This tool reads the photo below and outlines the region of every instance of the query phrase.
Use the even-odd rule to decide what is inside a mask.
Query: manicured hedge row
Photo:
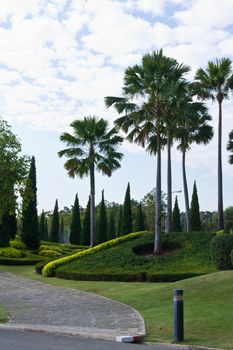
[[[116,238],[98,245],[92,248],[90,248],[72,255],[58,259],[48,263],[44,268],[43,267],[42,273],[44,276],[49,277],[55,276],[55,270],[59,267],[76,260],[80,258],[97,252],[117,245],[121,243],[129,241],[141,236],[146,233],[144,231],[143,232],[139,232],[131,233],[127,235]]]
[[[42,261],[42,259],[30,258],[23,258],[19,259],[13,258],[5,258],[1,257],[0,260],[0,264],[5,265],[12,265],[16,266],[25,265],[34,265]]]

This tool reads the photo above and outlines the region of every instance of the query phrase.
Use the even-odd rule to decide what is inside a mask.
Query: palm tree
[[[124,139],[118,135],[115,128],[108,130],[108,122],[103,119],[99,119],[95,117],[86,117],[82,120],[76,120],[72,122],[70,126],[73,128],[73,134],[63,133],[59,139],[67,144],[68,148],[58,152],[59,157],[66,156],[68,159],[64,165],[70,177],[74,178],[76,176],[82,178],[85,176],[90,176],[90,221],[91,225],[90,240],[90,244],[92,247],[95,243],[96,238],[95,211],[95,169],[106,175],[111,176],[113,171],[120,168],[120,161],[124,155],[116,151],[116,150]]]
[[[115,97],[109,96],[105,98],[106,106],[114,105],[118,113],[126,113],[116,120],[115,124],[127,134],[127,138],[130,142],[134,142],[144,147],[151,153],[157,155],[156,199],[155,241],[154,244],[154,253],[159,253],[161,250],[161,218],[162,214],[161,205],[161,149],[163,145],[162,133],[163,131],[163,120],[166,107],[173,92],[173,86],[185,73],[189,71],[189,67],[180,64],[174,59],[164,56],[162,50],[151,54],[147,54],[142,57],[141,65],[137,65],[127,68],[124,76],[123,97]]]
[[[227,145],[227,150],[231,152],[231,155],[229,157],[229,163],[232,164],[233,164],[233,130],[231,130],[231,132],[229,134],[229,139]]]
[[[228,58],[224,58],[220,60],[217,59],[216,62],[209,61],[206,70],[200,68],[197,70],[195,78],[196,82],[197,94],[200,99],[205,100],[210,99],[213,101],[217,100],[219,109],[218,132],[218,229],[220,230],[224,229],[223,199],[223,192],[222,169],[222,106],[223,100],[229,98],[229,92],[233,87],[232,61]]]
[[[186,153],[191,147],[192,143],[202,144],[206,144],[212,139],[213,135],[213,129],[208,123],[211,119],[210,115],[208,115],[206,106],[202,103],[198,102],[187,101],[186,103],[184,102],[181,110],[182,116],[179,121],[179,125],[176,132],[176,138],[179,143],[177,147],[182,153],[182,162],[183,184],[184,193],[185,201],[185,205],[186,213],[185,211],[186,223],[186,231],[189,232],[190,230],[190,218],[189,201],[187,181],[186,174]]]

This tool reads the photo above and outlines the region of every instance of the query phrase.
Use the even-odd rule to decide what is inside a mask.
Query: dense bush
[[[20,258],[26,255],[22,253],[22,252],[17,249],[10,247],[8,248],[0,248],[0,257],[9,258]]]
[[[221,235],[217,235],[212,239],[211,244],[211,254],[212,260],[217,269],[222,270],[228,270],[233,268],[233,266],[231,260],[231,252],[233,249],[233,235],[229,234],[230,235],[224,234],[219,234]]]
[[[52,260],[49,259],[47,259],[39,262],[35,265],[35,269],[38,274],[42,274],[42,270],[45,265]]]
[[[209,247],[213,235],[194,232],[188,233],[178,233],[171,235],[162,234],[162,244],[163,252],[159,255],[153,255],[153,247],[154,235],[151,233],[145,233],[135,239],[110,248],[105,250],[98,250],[94,255],[84,255],[81,259],[75,260],[67,264],[56,269],[56,276],[61,278],[81,280],[94,280],[137,281],[164,282],[170,282],[192,277],[216,271],[210,256]]]
[[[17,266],[30,265],[34,265],[42,261],[40,258],[33,258],[29,257],[21,258],[6,258],[0,257],[0,264],[2,265]]]
[[[39,254],[42,255],[44,254],[40,254],[44,251],[53,251],[57,252],[61,254],[63,254],[63,249],[58,247],[59,246],[47,245],[41,245],[39,248]]]
[[[11,240],[10,243],[10,247],[20,250],[24,250],[28,248],[26,246],[23,242],[16,240]]]
[[[39,255],[49,258],[56,258],[54,259],[61,257],[63,254],[61,252],[53,250],[49,250],[45,249],[47,250],[43,250],[39,252]]]
[[[113,247],[120,244],[121,243],[130,241],[135,239],[146,233],[143,232],[135,232],[137,233],[132,233],[103,243],[96,246],[66,257],[59,259],[56,260],[49,263],[43,268],[42,273],[45,276],[50,277],[55,275],[55,270],[60,266],[62,266],[66,264],[81,258],[82,257],[93,254],[99,251],[105,250],[105,249]],[[93,265],[92,268],[93,270]]]

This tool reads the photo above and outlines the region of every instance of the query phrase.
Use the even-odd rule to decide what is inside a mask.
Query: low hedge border
[[[42,261],[42,259],[30,258],[11,258],[6,258],[0,257],[0,264],[5,265],[19,266],[22,265],[34,265]]]
[[[66,271],[62,269],[58,269],[54,272],[56,277],[70,280],[93,281],[106,281],[129,282],[170,282],[174,282],[186,279],[203,275],[204,274],[198,273],[185,273],[163,274],[151,274],[143,272],[139,273],[111,273],[113,274],[107,273],[82,273],[71,271]]]
[[[101,250],[103,250],[131,240],[136,239],[136,238],[141,236],[147,233],[144,231],[139,231],[141,232],[136,232],[110,240],[96,246],[74,254],[58,259],[55,260],[46,264],[42,271],[42,274],[46,277],[53,277],[55,276],[55,272],[57,268],[78,259],[88,255],[93,254]]]

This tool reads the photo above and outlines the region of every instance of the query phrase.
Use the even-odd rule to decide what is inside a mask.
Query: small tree
[[[173,211],[172,226],[173,232],[182,232],[181,222],[180,215],[180,209],[179,209],[177,196],[176,195],[175,202]]]
[[[122,224],[123,216],[123,211],[122,206],[120,206],[118,218],[117,227],[117,236],[121,236],[123,233],[122,225],[123,223]]]
[[[59,230],[59,242],[64,243],[65,243],[64,234],[64,221],[62,216],[61,218]]]
[[[145,219],[144,214],[142,209],[142,205],[141,202],[140,202],[137,208],[136,220],[135,225],[135,230],[136,232],[140,231],[144,231],[145,229]]]
[[[113,211],[110,212],[110,213],[108,225],[108,238],[109,240],[115,238],[116,236],[116,228],[114,216]]]
[[[97,240],[98,244],[102,243],[108,240],[107,229],[108,231],[108,223],[107,219],[106,208],[104,198],[104,189],[102,192],[102,199],[100,205],[99,213],[98,228],[98,235]]]
[[[42,210],[42,211],[39,222],[39,227],[40,239],[42,240],[46,240],[45,237],[45,217],[44,210]]]
[[[190,214],[190,218],[191,230],[194,231],[200,231],[201,227],[201,223],[200,214],[198,197],[196,185],[196,181],[194,182],[193,191],[191,205]]]
[[[36,174],[35,157],[31,157],[31,163],[29,173],[23,197],[22,212],[22,220],[21,237],[23,242],[31,249],[37,249],[39,245],[40,240],[39,235],[39,228],[37,210],[37,195],[36,178]]]
[[[89,198],[85,212],[83,223],[82,235],[81,236],[81,244],[84,245],[90,245],[90,198]]]
[[[45,228],[44,235],[45,233],[44,240],[46,241],[50,240],[49,239],[48,235],[49,237],[48,230],[48,222],[46,218],[45,219]]]
[[[52,217],[52,221],[50,233],[50,241],[53,242],[59,242],[59,220],[58,205],[58,201],[56,200],[54,209]]]
[[[78,196],[76,194],[72,213],[72,219],[70,229],[70,235],[69,239],[71,244],[80,244],[81,230],[81,225],[80,212]]]
[[[122,233],[123,235],[131,233],[133,231],[132,218],[131,200],[130,193],[130,184],[128,183],[126,191],[124,203],[123,208],[123,212],[122,229]]]

